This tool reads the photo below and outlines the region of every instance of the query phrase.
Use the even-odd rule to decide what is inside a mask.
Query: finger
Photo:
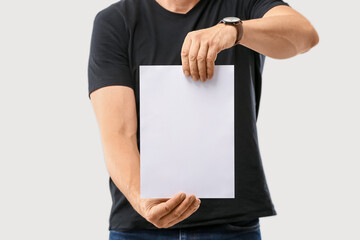
[[[200,46],[200,47],[197,58],[197,65],[200,78],[201,81],[205,81],[207,77],[207,73],[206,62],[208,47],[208,43],[202,43]]]
[[[188,197],[179,205],[175,208],[169,213],[161,218],[159,220],[161,224],[166,225],[170,222],[171,222],[179,218],[193,203],[196,199],[195,195],[191,194],[192,195],[188,195]]]
[[[173,221],[169,222],[170,223],[166,226],[169,227],[170,227],[176,224],[177,223],[182,221],[186,219],[190,216],[196,211],[197,211],[200,206],[200,199],[196,199],[198,200],[194,201],[192,205],[188,208],[187,209],[179,218]]]
[[[199,78],[199,76],[197,64],[197,57],[200,45],[200,42],[198,41],[192,41],[189,53],[189,59],[190,73],[193,79],[197,81]]]
[[[209,47],[209,49],[207,53],[206,63],[207,71],[207,78],[210,79],[213,77],[214,72],[215,62],[218,52],[216,47]]]
[[[189,52],[191,44],[191,38],[187,37],[186,37],[182,46],[181,53],[181,59],[182,63],[183,71],[185,75],[186,76],[190,76],[189,57],[188,59],[189,53]]]
[[[150,198],[148,199],[144,199],[151,202],[152,203],[159,203],[168,201],[170,198],[158,198],[154,199]]]
[[[158,219],[172,211],[173,209],[181,203],[182,203],[186,196],[186,194],[184,193],[177,193],[176,195],[167,201],[159,204],[153,208],[154,210],[153,214],[158,218]]]

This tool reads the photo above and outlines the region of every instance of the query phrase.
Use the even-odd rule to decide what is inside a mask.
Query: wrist
[[[233,45],[236,45],[237,35],[237,31],[235,27],[231,25],[227,24],[225,25],[225,29],[228,29],[228,33],[231,37]]]
[[[234,46],[234,42],[236,41],[237,33],[236,28],[235,30],[234,26],[229,25],[221,23],[218,23],[217,25],[221,30],[221,35],[224,40],[226,39],[226,45],[222,46],[225,48],[229,48],[233,46]]]
[[[140,186],[137,184],[133,185],[130,185],[127,190],[127,198],[130,203],[135,210],[138,211],[139,209],[140,191]]]
[[[224,23],[222,24],[228,25],[234,29],[236,30],[236,37],[234,42],[233,40],[233,46],[237,45],[241,41],[243,34],[243,23],[241,19],[237,17],[225,17],[218,23]]]

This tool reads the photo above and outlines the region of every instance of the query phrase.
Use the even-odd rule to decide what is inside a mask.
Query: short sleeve
[[[281,0],[248,0],[249,2],[248,8],[247,10],[247,14],[249,18],[249,19],[262,18],[265,14],[267,11],[276,6],[280,5],[284,5],[289,6],[289,4],[288,3]]]
[[[131,72],[129,67],[128,50],[128,35],[123,18],[118,11],[114,11],[109,8],[107,8],[97,13],[93,22],[93,26],[91,38],[89,59],[88,60],[88,96],[90,99],[90,93],[99,88],[112,85],[121,85],[131,87],[134,91],[134,81],[131,76]]]

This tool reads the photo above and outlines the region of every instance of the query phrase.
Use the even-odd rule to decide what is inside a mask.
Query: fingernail
[[[187,71],[185,71],[185,75],[188,76],[189,76],[189,72]]]
[[[185,199],[186,195],[185,193],[182,193],[180,197],[182,200]]]
[[[201,81],[204,82],[205,80],[205,78],[203,77],[201,77]]]

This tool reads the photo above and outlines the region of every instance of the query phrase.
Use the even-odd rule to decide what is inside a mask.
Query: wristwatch
[[[243,31],[242,20],[240,18],[236,17],[226,17],[219,21],[221,22],[218,23],[223,23],[229,25],[234,25],[237,31],[237,37],[235,42],[234,45],[238,44],[241,39],[243,35]]]

